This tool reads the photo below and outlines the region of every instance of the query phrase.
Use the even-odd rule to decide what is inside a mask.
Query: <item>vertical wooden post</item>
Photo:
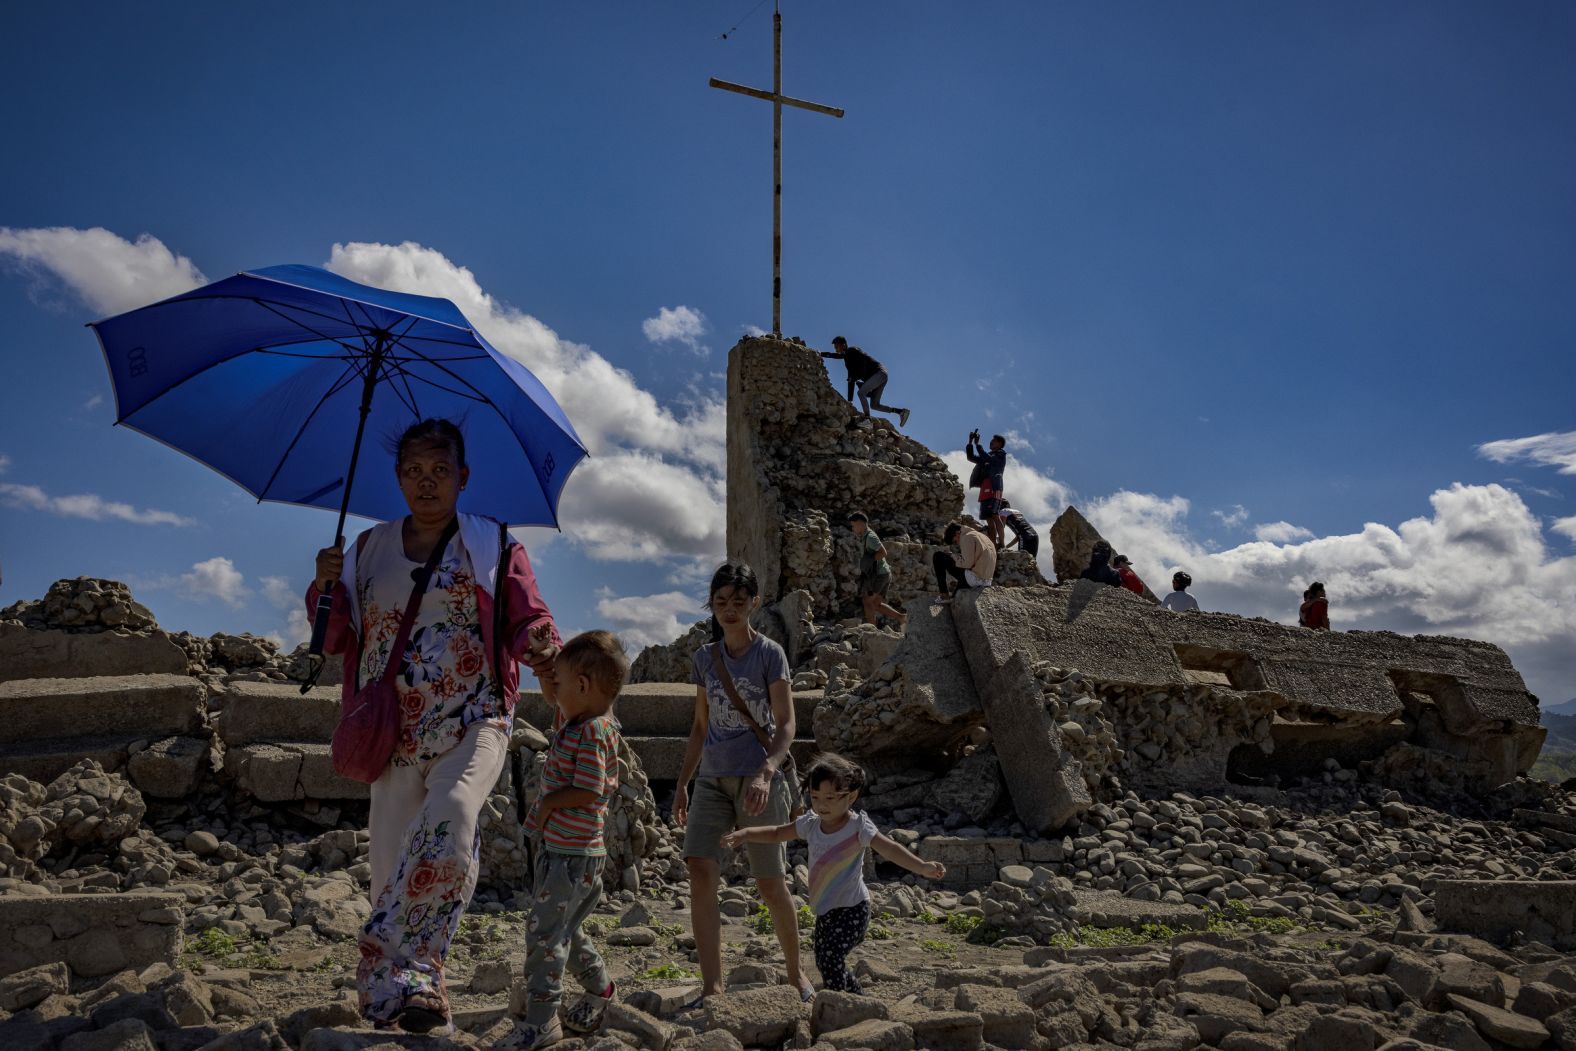
[[[782,91],[781,75],[782,69],[781,45],[782,23],[779,4],[774,4],[774,24],[773,139],[773,307],[772,330],[774,335],[782,336],[781,311],[781,214],[782,188],[781,163]]]

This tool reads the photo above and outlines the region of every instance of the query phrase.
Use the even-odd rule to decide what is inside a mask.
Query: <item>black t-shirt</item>
[[[843,354],[848,377],[855,382],[861,383],[882,369],[881,363],[857,347],[848,346]]]
[[[1006,524],[1020,541],[1029,537],[1036,537],[1037,533],[1025,517],[1014,508],[1008,510],[1004,519]]]

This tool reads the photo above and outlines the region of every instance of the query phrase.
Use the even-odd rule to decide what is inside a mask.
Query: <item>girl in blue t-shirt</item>
[[[847,966],[847,955],[865,939],[870,917],[869,892],[863,880],[863,864],[866,848],[871,847],[882,857],[926,878],[938,880],[945,876],[945,867],[940,862],[926,862],[878,830],[865,813],[851,810],[866,782],[862,767],[837,754],[824,753],[816,758],[805,777],[811,810],[792,823],[735,830],[722,838],[722,845],[731,849],[747,843],[782,843],[801,838],[808,842],[810,875],[809,904],[816,917],[814,932],[814,956],[826,989],[860,993],[859,984]]]

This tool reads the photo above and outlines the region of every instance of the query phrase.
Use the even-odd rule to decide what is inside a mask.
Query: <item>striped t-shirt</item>
[[[830,834],[822,832],[820,816],[810,811],[796,820],[796,830],[799,837],[807,841],[809,848],[810,871],[809,903],[813,914],[820,916],[833,909],[854,906],[870,898],[863,880],[863,861],[865,849],[879,831],[863,811],[851,811],[843,827]]]
[[[611,796],[618,788],[617,757],[619,734],[612,716],[608,714],[577,722],[565,722],[559,711],[542,774],[541,796],[571,788],[596,792],[596,800],[584,806],[554,809],[550,812],[545,827],[540,829],[545,846],[553,853],[579,855],[606,855],[603,833],[605,816]],[[541,823],[534,807],[530,827],[538,829]]]

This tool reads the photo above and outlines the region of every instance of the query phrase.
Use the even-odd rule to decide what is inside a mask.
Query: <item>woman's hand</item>
[[[674,823],[680,827],[684,827],[687,822],[689,803],[687,788],[681,784],[676,790],[672,813]]]
[[[724,835],[721,840],[721,845],[726,849],[732,850],[737,848],[745,842],[746,830],[742,829],[738,829]]]
[[[744,807],[746,814],[752,816],[760,814],[765,808],[770,796],[773,774],[769,767],[765,767],[753,777],[747,787],[744,800]]]
[[[340,580],[344,565],[343,540],[339,540],[332,546],[320,549],[316,556],[315,571],[315,581],[319,592],[326,593]]]
[[[929,879],[939,881],[945,877],[946,870],[944,865],[939,862],[929,862],[921,869],[919,874]]]
[[[561,651],[559,647],[548,642],[543,649],[532,648],[528,653],[526,662],[534,674],[539,678],[550,677],[554,671],[557,654]]]

